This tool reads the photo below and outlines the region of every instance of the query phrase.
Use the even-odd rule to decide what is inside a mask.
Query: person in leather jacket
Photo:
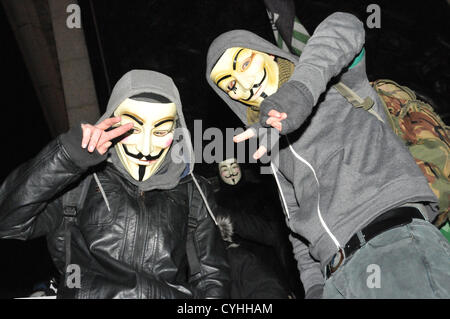
[[[124,75],[114,87],[105,113],[95,125],[87,124],[78,125],[49,143],[37,156],[19,167],[9,175],[0,187],[0,237],[26,240],[46,235],[49,251],[61,275],[57,298],[227,298],[229,291],[229,270],[225,248],[211,211],[215,209],[214,198],[204,178],[196,178],[192,172],[194,161],[190,139],[183,116],[182,107],[177,88],[169,77],[153,71],[133,70]],[[65,218],[63,212],[64,195],[90,176],[83,206],[76,213],[72,227],[64,228]],[[80,272],[74,286],[67,283],[66,273],[68,260]],[[195,256],[187,256],[188,232],[192,237]],[[191,260],[197,261],[197,273],[192,273]],[[72,280],[75,272],[70,274]]]

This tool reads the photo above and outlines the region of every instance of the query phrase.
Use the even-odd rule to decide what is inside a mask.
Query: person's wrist
[[[81,144],[83,132],[82,131],[81,124],[78,124],[65,133],[60,136],[60,141],[64,149],[74,164],[82,169],[86,169],[92,166],[94,166],[100,163],[106,159],[107,153],[101,155],[96,149],[92,152],[88,152],[87,148],[82,148]]]
[[[312,94],[303,83],[295,81],[289,81],[280,87],[277,92],[266,98],[260,103],[260,124],[265,127],[270,127],[266,122],[269,117],[268,113],[273,109],[278,112],[287,114],[287,118],[281,121],[282,127],[280,134],[283,135],[288,134],[298,129],[310,114],[312,110],[314,100]]]

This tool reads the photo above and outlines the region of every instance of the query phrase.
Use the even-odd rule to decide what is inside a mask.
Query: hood
[[[142,70],[133,70],[128,72],[118,81],[114,87],[109,100],[106,111],[96,123],[99,123],[105,119],[111,117],[116,109],[125,99],[141,93],[153,93],[161,95],[167,98],[176,105],[177,115],[176,128],[174,134],[174,141],[163,162],[154,175],[144,181],[137,181],[131,176],[122,164],[117,154],[116,150],[112,145],[108,152],[108,161],[111,162],[126,179],[137,186],[144,191],[148,191],[154,189],[170,189],[176,186],[181,178],[192,172],[195,160],[189,132],[187,128],[182,110],[182,106],[178,90],[170,77],[154,71]]]
[[[213,82],[210,78],[211,71],[218,60],[227,49],[233,47],[242,47],[251,49],[286,59],[296,64],[298,60],[298,57],[277,47],[277,46],[251,32],[244,30],[234,30],[222,34],[213,41],[210,46],[208,52],[207,57],[206,78],[208,83],[213,89],[225,102],[240,119],[246,125],[248,125],[247,118],[247,106],[240,102],[232,99]]]

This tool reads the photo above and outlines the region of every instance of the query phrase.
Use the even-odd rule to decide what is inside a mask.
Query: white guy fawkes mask
[[[210,76],[211,80],[221,89],[227,93],[231,98],[252,106],[259,106],[265,97],[269,96],[277,91],[278,87],[278,65],[274,60],[274,56],[251,49],[238,47],[234,47],[226,50],[212,70]]]
[[[231,185],[236,185],[240,180],[242,176],[241,170],[240,167],[235,158],[231,158],[221,162],[218,164],[220,176],[221,178],[226,184]]]
[[[115,145],[116,151],[123,165],[133,178],[139,181],[145,181],[155,173],[163,161],[173,141],[173,130],[175,125],[176,111],[176,105],[173,103],[152,103],[143,101],[139,101],[127,98],[118,107],[114,112],[114,116],[121,116],[121,125],[132,122],[134,126],[131,133]]]

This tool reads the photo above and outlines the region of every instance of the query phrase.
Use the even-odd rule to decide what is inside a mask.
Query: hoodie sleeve
[[[25,240],[46,234],[57,224],[60,216],[55,216],[46,210],[48,204],[55,201],[69,185],[77,180],[86,170],[87,166],[78,164],[75,160],[82,157],[71,153],[69,144],[76,140],[79,146],[81,142],[81,128],[74,128],[51,142],[36,156],[16,169],[5,179],[0,187],[0,238],[9,238]],[[92,155],[79,147],[79,149],[89,154],[82,154],[86,160],[84,164],[93,165],[104,158],[99,155]]]
[[[305,240],[299,236],[294,235],[290,235],[289,238],[292,244],[294,256],[297,261],[297,264],[303,286],[306,294],[308,293],[308,290],[314,286],[320,285],[324,285],[324,278],[320,267],[320,263],[312,258],[309,252],[309,248]],[[280,174],[276,173],[279,181],[282,194],[281,193],[282,201],[287,205],[284,209],[288,209],[290,216],[300,209],[297,202],[293,185]]]
[[[346,13],[338,12],[331,15],[321,22],[306,45],[292,76],[278,91],[267,98],[261,104],[261,124],[266,126],[267,114],[271,109],[287,113],[288,118],[282,122],[283,126],[282,135],[297,129],[311,113],[313,106],[317,104],[319,97],[325,90],[330,79],[338,75],[345,67],[349,65],[361,50],[364,44],[365,33],[363,23],[353,15]]]
[[[193,192],[193,197],[190,209],[196,209],[194,216],[197,216],[197,226],[194,233],[194,240],[200,265],[200,273],[199,277],[194,279],[192,285],[197,289],[195,295],[201,298],[215,299],[220,298],[229,298],[229,286],[230,276],[226,250],[218,228],[215,224],[208,212],[206,206],[196,187]],[[198,179],[209,206],[213,212],[217,209],[213,193],[206,181]]]

